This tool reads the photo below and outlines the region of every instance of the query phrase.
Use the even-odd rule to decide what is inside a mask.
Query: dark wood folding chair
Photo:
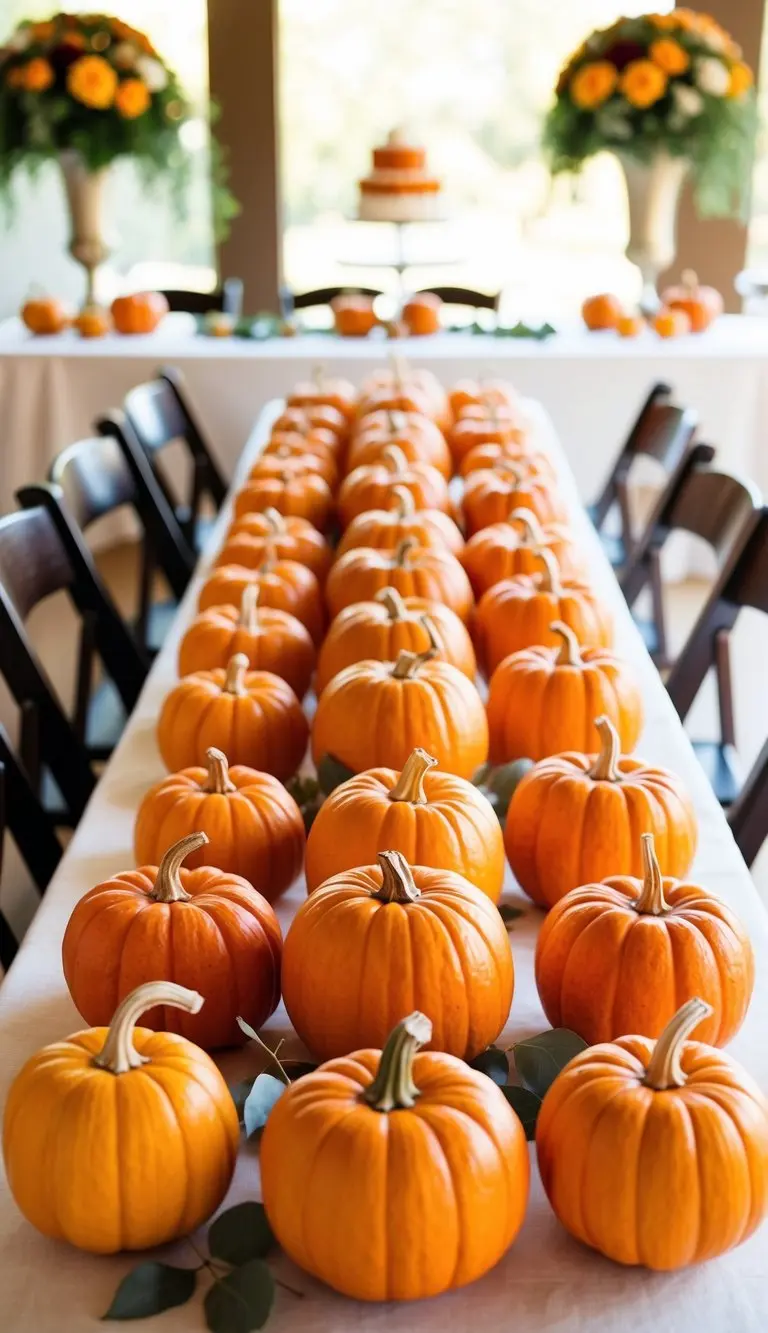
[[[189,313],[195,315],[204,315],[210,311],[220,311],[238,317],[242,313],[243,285],[242,279],[232,278],[224,281],[222,285],[211,292],[200,292],[175,289],[161,292],[167,299],[170,311]]]
[[[2,882],[3,853],[6,833],[10,834],[40,894],[44,892],[61,858],[62,848],[56,836],[51,821],[40,803],[30,779],[12,748],[4,730],[0,726],[0,886]],[[0,966],[6,972],[17,951],[19,943],[5,914],[0,909]]]
[[[752,866],[768,835],[768,741],[766,741],[740,792],[726,814],[735,840],[747,865]]]
[[[433,286],[421,289],[417,294],[422,295],[431,294],[440,298],[445,304],[469,307],[475,309],[485,309],[498,313],[501,297],[501,292],[491,293],[463,287],[446,285],[448,286]]]
[[[327,305],[337,297],[351,292],[374,299],[384,294],[381,290],[363,286],[352,287],[339,285],[314,289],[301,293],[295,293],[287,288],[283,288],[280,293],[280,305],[282,318],[287,318],[296,311]]]
[[[628,565],[635,541],[631,508],[630,474],[637,457],[642,456],[655,460],[665,477],[659,502],[671,492],[692,448],[698,421],[694,411],[671,404],[671,389],[666,384],[657,383],[651,389],[614,464],[599,498],[588,511],[614,569],[622,572]],[[605,531],[606,519],[615,508],[618,512],[619,527],[617,533]]]
[[[742,493],[731,487],[730,498],[716,488],[707,491],[703,502],[713,510],[713,515],[703,517],[713,528],[719,512],[723,530],[728,535],[729,520],[740,533],[730,539],[730,548],[717,579],[683,650],[672,667],[666,682],[668,692],[681,719],[685,719],[709,670],[714,669],[716,678],[721,736],[718,742],[694,742],[694,748],[722,805],[727,808],[732,807],[745,827],[752,827],[755,783],[744,789],[744,803],[739,814],[742,787],[736,748],[730,658],[730,637],[741,610],[750,607],[768,613],[768,506],[756,503],[757,498],[751,485],[741,482]],[[768,829],[768,809],[763,809],[763,818]]]

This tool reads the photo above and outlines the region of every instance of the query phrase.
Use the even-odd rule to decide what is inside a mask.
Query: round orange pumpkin
[[[410,462],[399,448],[389,445],[384,448],[379,462],[361,466],[349,473],[342,483],[337,496],[339,518],[342,528],[346,528],[356,516],[368,510],[388,508],[395,487],[410,491],[418,509],[439,509],[449,513],[450,501],[446,480],[437,469],[426,463]]]
[[[333,314],[335,331],[342,337],[365,337],[375,328],[378,322],[373,306],[373,299],[358,293],[337,295],[330,303]]]
[[[116,298],[112,303],[110,310],[114,327],[117,332],[124,335],[147,334],[155,330],[169,310],[168,301],[162,293],[147,291]]]
[[[352,383],[340,377],[327,377],[321,369],[315,371],[314,380],[299,382],[286,399],[286,408],[297,407],[314,409],[320,406],[329,406],[339,411],[348,422],[356,415],[357,391]]]
[[[207,865],[246,878],[271,902],[293,883],[301,869],[305,843],[305,829],[300,809],[281,782],[269,774],[243,766],[229,767],[225,754],[212,746],[206,753],[207,767],[192,767],[171,775],[149,790],[139,806],[134,831],[134,848],[137,865],[158,864],[168,848],[191,833],[201,831],[207,835],[207,843],[185,857],[187,870]]]
[[[653,328],[659,337],[665,339],[683,336],[691,332],[690,320],[686,312],[678,308],[667,308],[662,306],[654,316],[651,322]]]
[[[536,645],[512,654],[501,661],[490,678],[487,708],[490,742],[490,763],[500,764],[526,757],[536,761],[569,750],[595,751],[601,742],[593,719],[607,715],[617,728],[623,753],[631,752],[637,744],[643,724],[642,698],[634,673],[628,664],[603,648],[580,648],[574,630],[557,620],[548,627],[562,641],[559,649]]]
[[[157,723],[157,739],[162,758],[169,773],[205,763],[207,751],[211,746],[223,750],[231,762],[257,768],[285,781],[295,773],[304,757],[308,735],[308,725],[296,695],[284,680],[268,671],[248,671],[248,658],[243,654],[235,654],[225,669],[219,668],[186,676],[170,692],[163,703]]]
[[[304,433],[316,429],[328,430],[335,436],[337,453],[342,451],[348,437],[349,425],[346,415],[337,408],[326,403],[317,403],[313,405],[286,407],[274,423],[272,429],[273,433],[285,431]]]
[[[425,292],[412,296],[404,304],[402,310],[402,318],[411,336],[418,336],[431,335],[439,332],[441,328],[441,310],[443,302],[440,297],[433,293]]]
[[[463,538],[453,519],[439,509],[417,509],[413,494],[408,490],[397,485],[392,491],[389,508],[365,511],[354,518],[346,529],[337,548],[337,558],[358,547],[393,550],[405,539],[414,538],[418,547],[442,547],[459,556],[464,548]]]
[[[511,382],[502,380],[463,378],[456,382],[448,393],[450,407],[454,418],[458,419],[468,407],[478,407],[488,410],[516,409],[519,402],[518,394]]]
[[[257,463],[253,465],[249,476],[252,480],[264,476],[279,474],[283,469],[279,466],[282,461],[288,461],[298,477],[307,470],[320,474],[333,492],[336,488],[339,480],[339,469],[334,450],[326,443],[317,439],[319,432],[304,434],[286,432],[279,435],[273,435],[265,447]]]
[[[307,629],[294,615],[278,609],[258,606],[260,587],[254,584],[245,584],[239,609],[231,605],[216,605],[198,614],[185,633],[179,647],[179,676],[226,666],[235,654],[242,653],[248,658],[249,669],[271,672],[287,682],[299,698],[303,698],[309,688],[315,664],[315,649]]]
[[[323,586],[333,558],[331,550],[321,533],[305,518],[282,516],[277,510],[268,509],[261,513],[246,513],[233,521],[215,564],[236,564],[255,569],[269,558],[294,561],[309,568]]]
[[[467,542],[461,555],[462,563],[468,575],[475,596],[479,599],[488,589],[505,580],[520,574],[533,574],[541,571],[543,563],[540,554],[542,547],[551,551],[564,578],[579,577],[584,572],[584,562],[568,528],[560,524],[542,526],[531,511],[523,509],[513,509],[505,521],[491,525],[479,531]]]
[[[722,296],[714,287],[701,285],[694,270],[686,269],[681,275],[680,285],[667,288],[662,295],[662,305],[668,309],[679,310],[687,316],[691,332],[697,333],[705,331],[723,312],[724,305]]]
[[[575,887],[613,875],[639,875],[642,871],[639,834],[653,832],[662,873],[680,877],[688,872],[696,849],[698,829],[692,803],[680,779],[668,770],[649,766],[642,759],[621,755],[619,737],[611,721],[604,717],[595,720],[602,744],[597,755],[571,751],[539,761],[517,785],[508,809],[504,836],[509,863],[521,888],[536,902],[549,908]]]
[[[389,423],[389,430],[381,430],[377,423],[372,429],[369,423],[380,415],[375,413],[373,418],[363,418],[360,429],[354,433],[349,446],[346,463],[347,471],[354,471],[357,467],[380,462],[385,449],[390,446],[398,447],[408,461],[427,463],[434,467],[447,479],[451,477],[453,469],[452,459],[444,436],[432,419],[419,414],[394,412],[382,414]]]
[[[529,1181],[528,1150],[520,1121],[492,1081],[451,1056],[438,1052],[415,1052],[430,1039],[432,1028],[427,1016],[415,1012],[397,1023],[383,1051],[363,1050],[329,1063],[289,1087],[271,1112],[259,1147],[264,1206],[279,1245],[299,1266],[348,1297],[371,1301],[416,1300],[470,1283],[492,1268],[516,1238],[525,1215]],[[328,1187],[319,1165],[321,1158],[345,1164],[333,1188],[333,1227],[328,1226]]]
[[[468,578],[459,561],[446,550],[438,547],[419,549],[413,536],[402,540],[393,552],[361,547],[350,550],[334,564],[326,584],[326,599],[331,615],[335,616],[345,607],[360,601],[369,601],[384,587],[393,587],[403,596],[414,596],[441,602],[466,621],[474,602]]]
[[[536,948],[536,984],[545,1013],[553,1026],[573,1029],[591,1046],[630,1032],[657,1039],[681,1003],[697,995],[706,1000],[711,1012],[697,1030],[698,1039],[725,1046],[742,1026],[754,986],[754,957],[748,934],[726,904],[697,885],[662,876],[655,854],[653,834],[641,835],[643,878],[617,876],[574,889],[556,904],[543,922]]]
[[[25,326],[34,334],[40,336],[47,336],[59,334],[72,323],[72,317],[62,302],[55,298],[47,296],[29,298],[21,307],[20,316]]]
[[[351,868],[375,862],[377,854],[389,847],[401,853],[409,863],[458,872],[497,903],[501,893],[506,866],[503,839],[497,816],[485,796],[464,779],[437,770],[434,758],[421,748],[414,749],[400,772],[382,767],[359,774],[336,788],[319,809],[307,841],[306,880],[309,892],[331,877]]]
[[[470,1060],[496,1038],[508,1019],[514,984],[513,962],[506,929],[494,904],[481,890],[454,871],[410,865],[400,851],[386,850],[377,854],[377,864],[348,869],[325,881],[309,895],[293,919],[285,941],[282,978],[284,1004],[297,1034],[315,1056],[325,1060],[363,1046],[381,1046],[397,1016],[418,1005],[432,1014],[433,1047]]]
[[[475,686],[456,667],[437,658],[438,644],[427,617],[422,622],[429,628],[430,648],[419,654],[402,650],[395,663],[364,660],[344,669],[330,680],[319,700],[312,727],[312,753],[316,766],[325,755],[333,755],[355,773],[374,767],[402,768],[413,749],[420,745],[435,757],[443,770],[469,779],[488,760],[488,729],[484,707]]]
[[[190,1017],[163,1006],[149,1010],[143,1020],[146,1027],[178,1033],[207,1049],[243,1044],[245,1038],[236,1020],[239,1015],[258,1030],[279,1003],[282,937],[275,913],[266,899],[243,877],[208,866],[194,870],[182,869],[183,858],[208,842],[205,832],[194,832],[167,849],[159,865],[152,865],[114,875],[79,899],[68,922],[61,947],[65,979],[76,1008],[90,1025],[106,1024],[120,1002],[140,983],[174,979],[199,991],[206,1001],[203,1011]]]
[[[200,611],[218,605],[240,605],[246,587],[252,586],[258,589],[259,606],[288,611],[304,624],[316,645],[322,640],[325,623],[322,595],[318,582],[311,570],[295,561],[266,559],[258,568],[252,569],[237,565],[224,565],[214,569],[202,587],[198,603]]]
[[[524,476],[537,476],[549,480],[553,485],[556,481],[556,474],[549,457],[540,451],[530,450],[515,442],[486,442],[472,447],[463,457],[459,467],[460,476],[466,477],[476,471],[492,469],[508,460],[512,461]]]
[[[109,313],[106,309],[94,304],[83,306],[71,323],[82,338],[97,338],[105,336],[112,331],[112,321]]]
[[[669,1271],[712,1258],[745,1241],[768,1213],[768,1101],[743,1068],[721,1051],[687,1037],[708,1013],[708,1006],[697,997],[683,1005],[655,1043],[648,1036],[632,1035],[586,1049],[569,1063],[550,1086],[538,1115],[536,1145],[541,1180],[555,1214],[573,1236],[619,1263]],[[605,1207],[607,1180],[613,1205]]]
[[[456,469],[460,470],[464,460],[479,447],[494,444],[504,447],[512,456],[526,447],[527,433],[520,420],[519,415],[508,410],[499,409],[499,415],[488,416],[482,412],[467,409],[465,414],[460,417],[449,430],[447,438]]]
[[[450,423],[450,412],[445,391],[430,371],[407,369],[399,363],[394,369],[383,369],[375,372],[362,384],[357,405],[358,420],[375,412],[394,410],[408,412],[418,412],[433,418],[441,429],[446,429]],[[402,326],[407,333],[407,326]]]
[[[617,323],[623,312],[621,302],[612,294],[601,293],[587,298],[582,305],[582,317],[587,328],[591,331],[598,331],[616,328]]]
[[[555,485],[545,477],[529,473],[513,459],[501,459],[494,468],[474,471],[466,478],[462,506],[467,534],[471,535],[488,526],[505,520],[514,509],[522,508],[532,511],[542,524],[566,523],[568,519],[567,506]]]
[[[263,512],[271,508],[287,517],[300,517],[307,520],[322,533],[327,530],[333,515],[333,496],[327,483],[317,472],[308,472],[298,475],[289,470],[282,470],[279,475],[262,476],[246,482],[234,495],[234,512],[236,519],[253,512]]]
[[[318,658],[315,688],[318,697],[330,680],[346,667],[363,660],[396,661],[401,651],[424,652],[430,645],[429,635],[423,623],[424,615],[429,618],[438,648],[438,656],[456,667],[471,680],[475,681],[477,666],[472,640],[464,623],[449,607],[439,602],[417,597],[402,597],[394,587],[388,586],[376,593],[371,601],[356,602],[345,608],[334,618],[324,639]]]

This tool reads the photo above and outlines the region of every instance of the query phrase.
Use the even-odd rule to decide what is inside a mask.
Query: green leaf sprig
[[[517,1042],[506,1050],[495,1046],[489,1047],[469,1063],[471,1067],[486,1075],[499,1087],[522,1123],[527,1139],[534,1140],[537,1118],[544,1096],[558,1075],[573,1058],[587,1047],[587,1043],[570,1029],[554,1028]],[[509,1057],[511,1053],[518,1082],[509,1083],[510,1069]]]

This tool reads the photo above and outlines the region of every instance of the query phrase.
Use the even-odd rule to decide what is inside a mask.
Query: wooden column
[[[747,243],[747,224],[739,220],[723,219],[699,219],[694,206],[691,186],[685,190],[681,205],[678,226],[678,252],[675,266],[661,281],[662,288],[666,279],[677,279],[683,269],[690,268],[696,271],[702,281],[712,285],[722,292],[727,309],[734,311],[741,309],[741,301],[734,289],[734,277],[745,266]],[[709,0],[702,6],[695,5],[692,0],[691,7],[702,7],[725,28],[743,48],[744,58],[754,71],[756,83],[759,79],[762,38],[766,0]]]
[[[241,213],[233,220],[228,238],[219,246],[219,276],[241,278],[245,285],[244,309],[250,314],[260,309],[277,311],[282,267],[282,227],[280,201],[277,87],[278,0],[208,0],[209,77],[211,94],[222,111],[215,130],[227,156],[230,188],[240,203]]]

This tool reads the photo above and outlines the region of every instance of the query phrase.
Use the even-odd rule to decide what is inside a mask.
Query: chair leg
[[[768,742],[766,742],[738,798],[727,812],[727,817],[732,833],[747,866],[751,866],[760,851],[768,832]]]
[[[714,639],[715,655],[715,670],[717,683],[721,738],[725,745],[735,746],[735,724],[732,689],[732,679],[730,655],[730,633],[726,628],[717,632]]]
[[[89,701],[91,696],[93,667],[95,648],[95,628],[92,613],[88,612],[83,614],[78,655],[73,726],[80,742],[85,743]]]
[[[652,605],[652,616],[657,638],[657,647],[654,657],[654,661],[659,670],[663,670],[669,665],[669,661],[664,606],[663,583],[661,569],[661,550],[657,547],[651,547],[648,558],[648,573]]]
[[[24,700],[20,706],[20,723],[18,752],[22,763],[28,774],[36,792],[39,794],[42,775],[40,740],[40,717],[38,708],[32,700]]]
[[[143,650],[148,651],[148,642],[149,620],[152,598],[153,582],[156,565],[154,542],[150,533],[146,530],[142,550],[139,589],[139,601],[136,631],[139,642]]]

